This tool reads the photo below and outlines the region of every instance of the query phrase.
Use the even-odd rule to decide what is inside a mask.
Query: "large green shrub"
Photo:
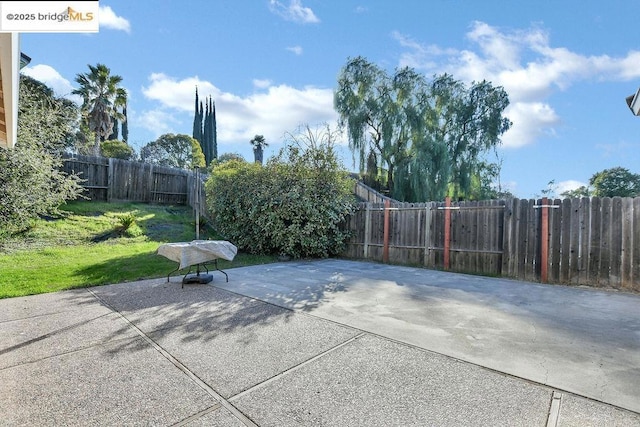
[[[52,90],[42,83],[25,76],[21,76],[19,90],[19,107],[17,141],[13,149],[0,149],[0,237],[28,229],[33,221],[40,215],[56,213],[60,204],[78,197],[82,191],[79,176],[68,175],[61,171],[62,159],[60,155],[70,144],[69,138],[73,135],[79,118],[77,106],[67,100],[54,96]]]
[[[206,184],[207,206],[214,226],[219,233],[245,251],[255,253],[288,255],[294,258],[309,257],[326,257],[342,253],[348,235],[340,227],[341,223],[354,208],[353,182],[339,163],[331,144],[311,144],[304,148],[298,144],[287,144],[278,156],[268,161],[264,167],[258,164],[233,160],[216,166]]]

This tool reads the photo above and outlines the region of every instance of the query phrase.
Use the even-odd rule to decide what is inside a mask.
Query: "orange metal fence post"
[[[450,197],[445,197],[445,208],[444,212],[445,216],[444,221],[444,269],[447,270],[450,268],[450,237],[451,209],[451,201]]]

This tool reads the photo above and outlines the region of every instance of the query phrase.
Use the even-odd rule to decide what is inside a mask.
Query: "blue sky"
[[[640,87],[640,4],[637,0],[525,1],[483,0],[374,0],[271,0],[159,1],[100,0],[100,33],[88,34],[21,33],[21,50],[33,59],[23,72],[48,84],[60,95],[67,96],[75,87],[74,76],[88,71],[88,64],[103,63],[122,78],[129,95],[129,143],[137,149],[165,133],[192,134],[194,89],[203,97],[213,96],[216,106],[219,153],[233,152],[253,161],[250,139],[257,134],[264,135],[268,144],[264,157],[271,157],[282,145],[283,136],[305,125],[334,124],[333,93],[340,70],[350,57],[363,56],[391,73],[396,67],[409,66],[428,77],[446,72],[465,82],[487,80],[506,89],[511,103],[505,114],[514,126],[503,136],[499,154],[503,162],[501,184],[522,199],[537,196],[554,179],[557,193],[587,183],[593,173],[619,165],[640,174],[640,118],[633,115],[624,101]],[[344,165],[352,170],[352,159],[345,148]]]

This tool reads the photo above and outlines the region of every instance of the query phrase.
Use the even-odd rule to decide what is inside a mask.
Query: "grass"
[[[63,205],[61,216],[41,218],[35,221],[32,228],[19,235],[7,237],[0,240],[0,298],[5,298],[53,292],[62,290],[164,277],[177,267],[176,263],[156,254],[157,248],[163,243],[195,240],[195,221],[192,209],[188,207],[124,203],[106,203],[79,201]],[[218,260],[218,267],[223,269],[278,261],[276,256],[251,255],[239,252],[233,261]],[[212,230],[201,229],[199,239],[221,239]]]

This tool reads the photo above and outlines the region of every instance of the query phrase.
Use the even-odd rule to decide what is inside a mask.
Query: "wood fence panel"
[[[612,202],[611,198],[606,197],[601,199],[601,240],[600,271],[598,285],[604,287],[608,287],[609,285],[610,266],[611,258],[611,220]]]
[[[517,227],[515,226],[516,210],[519,205],[519,200],[515,199],[509,199],[505,204],[503,238],[503,243],[502,245],[504,253],[502,260],[502,273],[508,277],[516,277],[517,254],[516,235]]]
[[[92,200],[174,204],[190,204],[189,194],[194,191],[192,187],[195,182],[189,178],[195,173],[191,171],[119,159],[74,155],[64,157],[63,172],[79,174],[82,180],[82,185],[85,189],[84,195]],[[201,193],[201,200],[205,200],[204,192],[202,188]]]
[[[602,237],[602,200],[599,198],[594,198],[591,202],[591,214],[589,252],[589,283],[597,284],[600,283],[601,269],[602,268],[601,259],[602,245],[601,247]]]
[[[576,198],[547,201],[548,207],[542,208],[542,200],[524,199],[511,199],[503,201],[457,202],[452,204],[450,229],[451,233],[450,270],[482,274],[495,274],[527,281],[539,281],[542,262],[547,262],[548,282],[609,287],[624,290],[640,290],[640,255],[640,199],[602,198]],[[443,202],[430,202],[425,204],[393,203],[390,213],[389,244],[390,261],[439,269],[444,268],[444,223],[445,211]],[[368,258],[381,262],[384,248],[384,212],[382,204],[364,204],[348,223],[353,235],[346,254],[363,258],[365,241],[369,246]],[[542,209],[548,209],[548,236],[541,236]],[[546,260],[541,259],[541,239],[548,239],[548,252]],[[367,236],[362,230],[366,222],[368,229]],[[366,213],[367,205],[370,213],[368,222]]]
[[[550,207],[548,211],[549,223],[549,235],[547,236],[548,242],[548,255],[549,259],[547,260],[548,276],[548,283],[560,283],[561,242],[562,213],[561,208],[562,200],[556,199],[551,203],[548,203],[552,206],[557,206],[557,208]]]
[[[564,199],[560,205],[561,215],[561,221],[560,252],[560,270],[559,283],[565,284],[569,282],[570,272],[570,256],[571,234],[571,212],[572,208],[571,203],[572,199]]]
[[[454,271],[465,271],[468,258],[468,253],[460,252],[459,249],[465,247],[465,226],[469,223],[467,210],[453,209],[454,207],[460,208],[463,203],[451,203],[450,218],[451,218],[450,227],[451,231],[450,236],[450,269]]]
[[[611,222],[610,221],[611,226],[610,263],[609,286],[615,289],[620,289],[621,285],[621,268],[622,246],[622,200],[619,196],[612,199]]]
[[[82,181],[80,182],[84,188],[83,196],[94,201],[107,201],[109,159],[105,158],[96,158],[94,159],[84,156],[63,157],[63,167],[62,169],[65,173],[78,175]]]
[[[621,279],[620,288],[624,290],[629,290],[633,288],[632,280],[633,281],[632,269],[633,261],[633,242],[632,244],[634,222],[633,224],[633,199],[629,198],[624,198],[621,200],[622,204],[622,215],[620,223],[621,229],[621,268],[620,275]]]
[[[584,283],[588,283],[589,263],[589,249],[590,245],[589,238],[590,238],[589,234],[590,226],[589,228],[591,209],[591,202],[590,198],[585,197],[580,198],[579,233],[580,237],[579,241],[578,268],[578,274],[575,283],[577,285]]]
[[[632,241],[631,240],[632,248],[632,257],[631,261],[632,281],[633,290],[640,290],[640,214],[640,197],[636,197],[633,201],[633,213],[632,218],[633,218]]]
[[[569,201],[570,208],[569,209],[570,218],[569,235],[570,240],[569,243],[569,251],[568,255],[569,259],[567,283],[577,284],[579,272],[580,228],[580,218],[581,212],[580,199],[564,199]]]

